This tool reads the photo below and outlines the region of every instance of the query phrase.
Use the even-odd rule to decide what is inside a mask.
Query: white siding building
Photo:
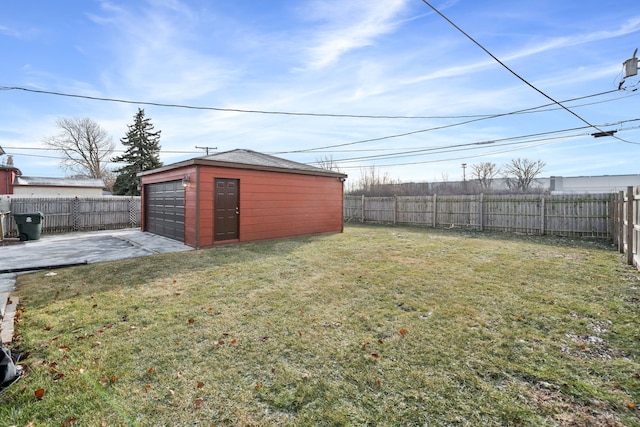
[[[102,197],[105,185],[103,180],[90,178],[57,178],[37,177],[17,176],[13,184],[13,195],[21,197]]]

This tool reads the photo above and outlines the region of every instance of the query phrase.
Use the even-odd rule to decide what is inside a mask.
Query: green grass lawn
[[[0,396],[0,424],[21,426],[193,426],[313,426],[317,425],[424,426],[627,426],[640,425],[640,274],[624,264],[621,255],[600,242],[399,227],[350,225],[340,234],[228,246],[57,270],[54,277],[42,272],[19,277],[17,293],[22,303],[14,352],[23,352],[27,376]]]

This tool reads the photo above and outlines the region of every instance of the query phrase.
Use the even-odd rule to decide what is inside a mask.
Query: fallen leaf
[[[111,376],[110,381],[112,382],[110,383],[115,383],[117,381],[117,377],[115,376]]]
[[[65,345],[61,346],[60,346],[58,350],[64,352],[68,351],[69,349],[69,347]]]
[[[400,329],[399,332],[402,337],[403,337],[407,334],[407,330],[405,329]]]
[[[626,404],[627,408],[631,409],[635,409],[636,406],[635,403],[628,403]]]
[[[200,389],[202,389],[204,387],[204,383],[201,381],[200,380],[197,384],[197,388]]]
[[[362,347],[363,349],[367,347],[369,344],[369,342],[364,342],[366,343],[362,343]]]
[[[376,353],[373,353],[370,355],[374,358],[378,358],[379,356],[380,355]]]
[[[34,393],[36,398],[40,400],[41,399],[44,397],[45,393],[46,393],[44,388],[40,388],[36,390],[35,391]]]
[[[191,324],[193,324],[195,321],[195,319],[191,318],[189,320],[188,318],[188,323]]]
[[[216,343],[218,343],[218,345],[224,345],[225,343],[225,341],[224,340],[220,340]]]
[[[238,342],[237,341],[236,339],[232,339],[231,342],[232,345],[234,345]]]
[[[62,423],[62,427],[66,427],[70,425],[76,421],[77,419],[74,415],[70,416]]]
[[[201,407],[202,406],[204,401],[203,400],[202,398],[198,398],[194,400],[193,407],[197,409]]]
[[[378,379],[376,381],[376,387],[380,388],[381,386],[381,381],[382,380]]]
[[[262,388],[262,384],[260,383],[259,383],[255,385],[255,389],[258,390]]]
[[[58,373],[53,376],[53,380],[56,381],[64,377],[64,374],[62,373]]]
[[[150,384],[146,384],[145,387],[144,387],[146,391],[150,390],[152,387]]]
[[[154,371],[154,370],[151,366],[147,371],[147,372],[150,376]]]

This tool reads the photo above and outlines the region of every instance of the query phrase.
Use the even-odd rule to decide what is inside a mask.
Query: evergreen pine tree
[[[134,123],[128,126],[128,130],[125,136],[119,141],[126,147],[128,147],[123,155],[113,158],[112,161],[126,163],[126,166],[116,170],[117,177],[113,189],[114,194],[119,195],[140,195],[140,191],[138,187],[139,180],[137,176],[139,172],[156,168],[162,166],[159,156],[160,147],[159,142],[161,131],[154,132],[154,128],[149,118],[145,118],[144,113],[144,109],[139,108],[134,118]]]

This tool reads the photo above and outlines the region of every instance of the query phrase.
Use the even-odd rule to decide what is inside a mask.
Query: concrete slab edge
[[[13,338],[14,330],[14,326],[15,316],[19,300],[18,296],[10,296],[7,303],[4,315],[2,318],[2,323],[0,327],[0,338],[3,344],[6,344],[11,342]]]

